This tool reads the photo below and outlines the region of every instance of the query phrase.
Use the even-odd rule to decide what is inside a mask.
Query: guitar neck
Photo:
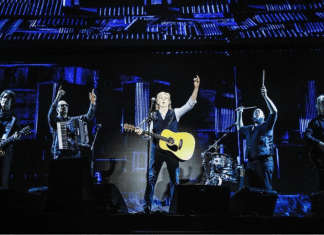
[[[14,140],[14,137],[12,136],[8,138],[2,141],[1,140],[0,147],[0,148],[4,146]]]
[[[147,135],[150,136],[154,137],[154,138],[168,142],[168,138],[162,136],[158,134],[154,133],[144,130],[143,129],[142,133]]]

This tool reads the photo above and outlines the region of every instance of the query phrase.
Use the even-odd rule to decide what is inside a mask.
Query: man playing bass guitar
[[[147,183],[144,198],[144,204],[143,208],[145,213],[149,213],[151,209],[153,198],[154,191],[156,182],[163,163],[165,161],[167,165],[170,181],[171,201],[175,190],[175,186],[179,184],[179,173],[180,175],[179,161],[173,156],[168,153],[170,152],[161,151],[158,147],[158,139],[153,139],[151,144],[151,148],[149,168]],[[180,108],[171,109],[171,103],[170,94],[165,92],[161,92],[157,94],[156,103],[156,110],[153,114],[153,121],[151,124],[150,130],[157,134],[161,134],[161,133],[165,128],[174,132],[177,132],[178,126],[179,121],[182,116],[193,108],[197,101],[196,100],[198,92],[200,81],[199,77],[194,78],[194,90],[191,96],[185,105]],[[143,134],[142,129],[136,129],[135,132],[140,135]]]
[[[318,180],[318,191],[324,191],[324,95],[319,95],[316,102],[316,107],[318,116],[310,121],[306,130],[304,136],[311,148],[309,154],[311,160],[314,165],[317,172]]]

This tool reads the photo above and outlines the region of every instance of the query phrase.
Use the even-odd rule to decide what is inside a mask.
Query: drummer
[[[261,94],[265,100],[270,113],[266,120],[264,114],[262,110],[258,108],[254,111],[252,119],[253,124],[248,126],[243,126],[242,115],[244,107],[237,108],[237,128],[239,132],[245,137],[246,141],[246,146],[245,155],[248,160],[246,170],[246,174],[249,186],[250,187],[254,187],[268,189],[272,189],[272,177],[274,166],[273,157],[274,153],[273,138],[273,131],[275,123],[277,119],[277,108],[267,95],[267,91],[265,86],[263,85],[261,89]]]

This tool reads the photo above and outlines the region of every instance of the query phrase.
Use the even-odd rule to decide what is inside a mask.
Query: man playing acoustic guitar
[[[153,114],[153,121],[150,128],[151,131],[157,134],[161,134],[163,130],[167,129],[174,132],[177,132],[178,126],[179,121],[182,116],[193,108],[197,101],[196,100],[200,83],[200,79],[197,75],[194,79],[194,90],[191,96],[185,105],[180,108],[171,109],[171,103],[170,94],[165,92],[158,93],[156,101],[156,110]],[[169,175],[170,178],[171,200],[175,190],[175,186],[179,184],[179,176],[180,172],[179,163],[178,159],[173,156],[167,152],[163,151],[157,147],[159,145],[157,139],[153,139],[151,146],[151,150],[149,168],[147,183],[144,198],[144,203],[145,203],[143,208],[145,213],[149,213],[151,209],[153,198],[154,191],[156,182],[164,160],[166,162]],[[140,135],[144,132],[138,128],[134,131]]]
[[[324,142],[323,144],[324,138],[324,95],[320,95],[317,99],[316,103],[316,107],[318,116],[310,121],[306,130],[304,137],[311,147],[310,154],[310,158],[314,165],[317,172],[318,180],[318,191],[324,191]]]

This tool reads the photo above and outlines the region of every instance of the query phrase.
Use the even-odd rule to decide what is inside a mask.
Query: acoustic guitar
[[[190,159],[193,155],[195,148],[195,140],[193,136],[189,133],[184,132],[180,132],[176,133],[171,131],[167,129],[164,129],[160,135],[155,133],[143,130],[142,129],[142,134],[147,134],[145,135],[151,136],[159,140],[159,146],[162,150],[169,151],[181,161],[186,161]],[[124,124],[124,128],[125,130],[134,131],[139,128],[129,124]]]
[[[4,156],[5,155],[5,151],[2,150],[3,147],[13,141],[16,140],[14,136],[15,135],[13,135],[8,138],[0,142],[0,157]],[[26,127],[20,130],[19,133],[21,135],[25,135],[30,134],[30,128],[31,127],[27,126]]]

